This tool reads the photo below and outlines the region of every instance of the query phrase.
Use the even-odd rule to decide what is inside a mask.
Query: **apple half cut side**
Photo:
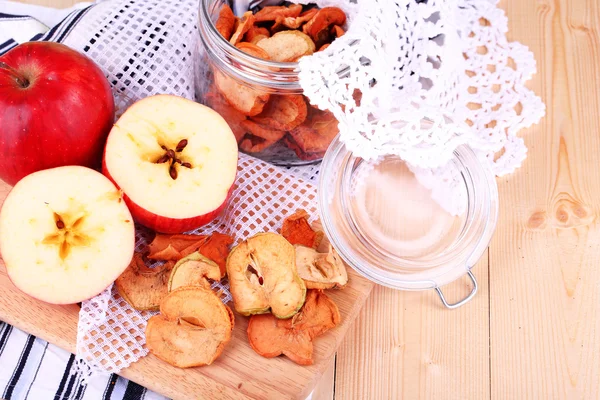
[[[32,297],[53,304],[68,304],[77,303],[97,295],[107,287],[125,270],[132,259],[135,245],[135,229],[132,217],[119,191],[105,176],[89,168],[77,166],[66,166],[36,172],[25,177],[16,184],[7,197],[0,212],[0,249],[9,277],[16,287]]]
[[[123,191],[125,200],[135,220],[141,224],[161,233],[179,233],[189,231],[209,223],[223,211],[231,194],[237,173],[238,153],[237,142],[231,129],[223,117],[211,108],[181,97],[170,95],[157,95],[142,99],[131,106],[117,121],[110,132],[105,149],[102,172]]]

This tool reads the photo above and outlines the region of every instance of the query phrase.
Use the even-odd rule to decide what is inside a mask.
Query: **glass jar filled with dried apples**
[[[313,5],[292,4],[279,6],[271,6],[249,11],[238,17],[224,0],[201,0],[199,14],[199,40],[196,47],[195,83],[198,100],[214,109],[226,119],[236,136],[240,150],[274,164],[286,166],[314,163],[322,159],[329,145],[338,133],[338,123],[332,113],[312,105],[304,95],[298,79],[298,59],[324,49],[345,32],[346,16],[341,9],[334,7],[317,8]]]

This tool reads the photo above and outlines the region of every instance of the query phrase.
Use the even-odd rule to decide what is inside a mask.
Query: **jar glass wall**
[[[311,164],[320,161],[329,145],[338,132],[337,121],[331,112],[320,110],[312,105],[304,95],[298,79],[298,66],[296,62],[275,62],[256,57],[231,44],[214,27],[221,9],[227,2],[223,0],[200,0],[199,19],[199,35],[195,50],[195,81],[197,100],[213,108],[225,118],[236,136],[241,151],[277,165],[286,166]]]
[[[440,287],[466,274],[482,255],[488,245],[496,225],[498,209],[498,198],[495,180],[488,167],[480,163],[471,149],[466,146],[459,147],[448,164],[433,171],[411,167],[396,156],[390,155],[369,161],[353,156],[337,138],[326,155],[321,168],[319,190],[319,211],[324,228],[329,239],[347,263],[360,273],[379,284],[397,289],[420,290]]]

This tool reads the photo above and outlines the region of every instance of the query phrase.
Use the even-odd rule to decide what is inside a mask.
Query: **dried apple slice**
[[[236,45],[236,47],[248,54],[252,55],[252,56],[266,60],[270,60],[268,53],[263,49],[254,44],[246,42],[241,42]]]
[[[304,153],[318,153],[325,152],[331,142],[339,132],[338,122],[330,111],[322,111],[310,106],[309,114],[304,123],[289,132],[294,141]]]
[[[228,5],[224,5],[219,12],[219,16],[215,24],[217,30],[226,40],[230,40],[236,23],[236,18],[232,10]]]
[[[269,128],[251,120],[245,120],[242,124],[246,131],[246,132],[263,139],[274,142],[280,140],[284,136],[286,132],[282,130],[272,129]]]
[[[270,37],[270,33],[268,29],[261,27],[254,26],[248,30],[244,36],[245,42],[240,42],[242,43],[246,43],[248,42],[253,43],[255,38],[261,36],[261,39]]]
[[[221,278],[226,275],[226,260],[229,254],[229,246],[233,243],[233,239],[231,236],[217,232],[213,232],[205,241],[200,244],[199,251],[201,254],[213,261],[219,266]]]
[[[211,282],[208,280],[217,281],[221,280],[221,272],[219,266],[213,261],[198,252],[194,252],[176,263],[171,272],[168,282],[168,293],[181,287],[192,286],[200,286],[206,289],[211,289]]]
[[[344,35],[345,33],[344,29],[337,25],[334,25],[331,30],[332,34],[337,38],[338,38]]]
[[[313,339],[338,325],[341,319],[337,305],[320,290],[309,290],[306,297],[306,301],[300,312],[292,318],[284,320],[278,319],[271,314],[253,315],[250,319],[247,331],[250,346],[260,355],[269,359],[283,354],[296,363],[302,365],[313,365]]]
[[[230,283],[230,290],[233,298],[236,311],[243,315],[260,314],[270,312],[278,318],[289,318],[298,312],[304,302],[306,291],[305,285],[297,273],[295,262],[295,252],[293,247],[283,236],[273,233],[260,233],[242,242],[232,250],[227,260],[227,271]]]
[[[149,245],[149,259],[169,261],[177,261],[186,256],[198,250],[200,247],[207,239],[207,235],[179,234],[171,235],[158,233]]]
[[[299,209],[293,214],[286,218],[283,222],[281,232],[282,236],[293,245],[300,245],[316,249],[319,245],[325,234],[321,231],[314,231],[308,221],[309,214],[304,209]]]
[[[185,368],[208,365],[212,364],[220,355],[231,339],[234,322],[234,317],[232,312],[211,290],[200,287],[182,287],[171,292],[163,300],[160,305],[160,314],[152,317],[148,321],[145,333],[147,346],[150,352],[167,363],[180,368]]]
[[[149,246],[150,253],[147,257],[151,259],[177,261],[197,251],[217,264],[221,271],[221,277],[225,277],[226,269],[225,265],[229,250],[229,246],[234,242],[231,236],[217,232],[214,232],[210,235],[181,234],[175,235],[171,235],[157,234]]]
[[[289,148],[294,151],[299,159],[306,161],[318,160],[323,158],[325,154],[325,151],[317,152],[305,152],[294,140],[288,133],[283,139],[283,143]]]
[[[335,25],[342,26],[346,21],[346,15],[342,10],[336,7],[325,7],[320,9],[314,17],[303,26],[303,32],[309,36],[315,43],[318,48],[327,42],[330,36],[330,26]]]
[[[248,133],[240,143],[238,148],[247,153],[257,153],[265,150],[277,142],[272,140],[267,140],[263,138],[249,134]]]
[[[260,90],[252,88],[244,84],[238,82],[232,78],[223,74],[222,72],[215,70],[214,73],[214,81],[217,88],[231,106],[243,114],[249,116],[254,116],[260,113],[269,99],[269,94]]]
[[[134,308],[141,311],[146,310],[158,310],[161,300],[168,294],[167,285],[171,271],[175,263],[173,262],[167,262],[161,266],[153,268],[147,267],[140,253],[135,253],[133,258],[129,266],[115,281],[115,285],[120,295]]]
[[[284,27],[291,29],[297,29],[305,23],[312,19],[318,11],[318,9],[314,8],[306,11],[301,14],[297,17],[278,17],[272,29],[276,31],[280,30]]]
[[[236,45],[240,42],[247,31],[253,27],[255,21],[255,17],[251,11],[246,11],[243,15],[241,20],[235,31],[229,40],[232,45]]]
[[[297,4],[293,4],[288,7],[284,6],[267,6],[263,8],[255,14],[256,22],[276,21],[277,18],[282,17],[298,17],[302,11],[302,5]]]
[[[316,48],[314,43],[309,36],[299,31],[289,30],[291,31],[283,31],[275,33],[272,37],[257,42],[257,45],[265,50],[269,55],[271,60],[281,62],[294,62],[303,56],[313,54]]]
[[[271,36],[261,34],[255,35],[249,43],[256,44],[260,41],[264,39],[266,39],[270,37]]]
[[[300,245],[295,245],[296,255],[296,264],[300,277],[304,280],[305,284],[308,289],[341,289],[347,284],[348,280],[347,272],[344,264],[339,255],[330,244],[327,253],[320,253],[311,248]]]
[[[308,111],[303,95],[273,95],[261,113],[253,117],[252,120],[264,126],[270,127],[274,129],[286,131],[292,130],[301,124],[306,120]]]
[[[246,120],[247,117],[229,104],[222,95],[216,91],[211,91],[205,94],[204,98],[206,105],[207,105],[221,115],[227,122],[234,134],[238,143],[241,141],[246,131],[240,125],[242,121]]]

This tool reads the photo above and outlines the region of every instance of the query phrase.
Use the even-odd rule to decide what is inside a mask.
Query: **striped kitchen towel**
[[[26,333],[4,322],[0,322],[0,398],[8,400],[73,400],[77,399],[92,400],[135,400],[140,399],[157,400],[166,398],[114,374],[96,375],[85,385],[82,381],[82,374],[78,373],[74,367],[74,355],[32,335]],[[95,4],[83,3],[65,11],[4,1],[0,1],[0,55],[24,42],[31,41],[49,41],[62,42],[77,24]]]

